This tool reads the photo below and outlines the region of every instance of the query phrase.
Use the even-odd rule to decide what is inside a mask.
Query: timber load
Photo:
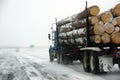
[[[57,21],[57,25],[59,36],[58,34],[59,39],[59,43],[65,45],[85,45],[87,40],[87,37],[86,37],[88,33],[87,32],[87,26],[88,26],[90,31],[89,30],[90,37],[89,35],[90,39],[90,42],[94,44],[104,44],[102,45],[111,44],[120,45],[120,4],[117,4],[116,6],[111,9],[102,13],[100,13],[100,8],[96,5],[94,5],[79,13],[66,18],[58,22]],[[88,22],[88,25],[87,24]]]

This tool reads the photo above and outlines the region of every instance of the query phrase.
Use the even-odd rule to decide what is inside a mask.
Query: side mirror
[[[51,40],[50,34],[48,34],[48,39]]]

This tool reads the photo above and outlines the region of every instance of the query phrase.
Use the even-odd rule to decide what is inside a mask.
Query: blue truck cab
[[[56,55],[57,43],[57,34],[56,30],[53,30],[53,25],[51,29],[52,31],[52,32],[48,34],[48,39],[51,40],[52,43],[49,48],[49,55],[50,61],[51,63],[54,59],[55,57],[56,59]]]

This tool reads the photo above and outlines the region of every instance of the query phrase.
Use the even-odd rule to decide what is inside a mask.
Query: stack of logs
[[[57,25],[59,32],[59,41],[61,44],[72,45],[84,45],[86,41],[86,17],[88,17],[90,32],[90,38],[91,42],[100,44],[98,43],[106,44],[111,43],[119,45],[120,43],[120,4],[116,4],[118,5],[115,5],[115,7],[109,10],[104,12],[104,13],[99,14],[100,10],[98,6],[94,5],[95,6],[90,7],[85,10],[79,13],[72,16],[66,18],[58,22]],[[87,14],[86,16],[86,11],[87,9]]]

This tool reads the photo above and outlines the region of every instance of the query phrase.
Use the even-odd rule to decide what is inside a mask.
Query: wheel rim
[[[84,56],[83,61],[84,68],[88,67],[87,66],[86,60],[86,56]]]
[[[94,62],[94,57],[92,55],[90,58],[90,67],[93,72],[94,68],[94,63],[93,60]]]

